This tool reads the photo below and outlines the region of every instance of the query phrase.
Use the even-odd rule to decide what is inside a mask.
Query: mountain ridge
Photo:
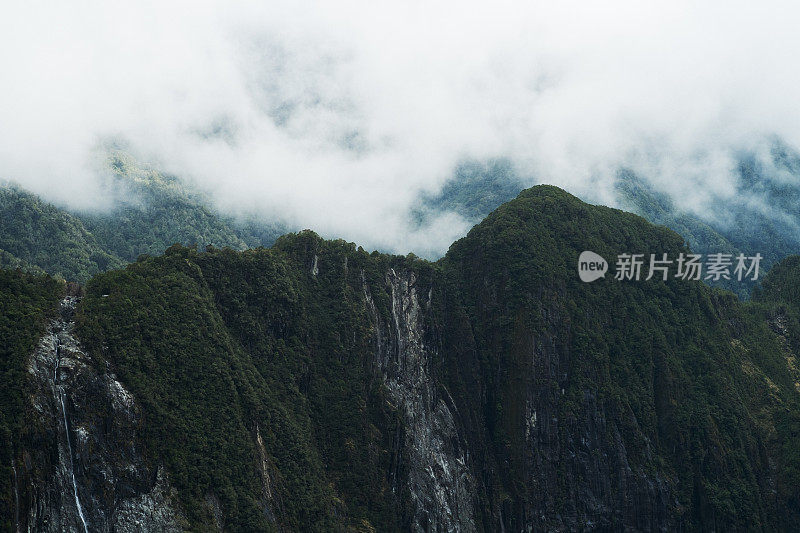
[[[0,236],[0,266],[46,271],[53,275],[84,282],[95,274],[133,261],[141,254],[158,255],[175,243],[243,249],[270,245],[290,228],[278,221],[229,218],[211,207],[212,201],[201,191],[185,181],[142,164],[121,149],[108,149],[103,190],[112,199],[109,212],[71,211],[53,206],[14,185],[0,189]],[[703,217],[681,208],[671,197],[628,169],[618,171],[613,190],[619,207],[639,214],[655,224],[664,224],[680,234],[695,253],[762,254],[762,274],[784,257],[800,251],[800,222],[794,214],[797,210],[797,154],[777,142],[768,161],[751,154],[741,154],[735,186],[740,199],[713,198],[708,205],[715,215]],[[422,194],[408,212],[412,226],[418,229],[435,217],[452,212],[476,224],[502,203],[516,197],[526,182],[509,160],[500,158],[483,162],[468,160],[459,165],[437,195]],[[722,279],[707,282],[735,293],[742,299],[749,298],[755,284]]]
[[[688,530],[760,528],[790,530],[798,525],[800,398],[794,354],[800,332],[786,308],[797,305],[794,294],[769,287],[751,304],[692,280],[580,282],[575,268],[579,252],[587,248],[608,256],[624,252],[685,252],[683,237],[633,214],[587,204],[554,186],[541,186],[526,190],[488,216],[436,262],[366,251],[346,241],[326,241],[310,231],[284,235],[269,249],[199,251],[181,246],[92,278],[76,311],[74,331],[82,344],[86,369],[58,377],[67,394],[71,431],[86,431],[86,440],[74,439],[78,459],[106,438],[97,417],[126,420],[125,412],[99,414],[84,372],[111,372],[135,400],[142,422],[136,435],[150,472],[161,471],[191,529],[423,530],[572,529]],[[47,487],[46,472],[58,466],[41,461],[33,471],[20,459],[47,443],[48,420],[31,412],[35,425],[11,461],[24,481],[19,487]],[[112,471],[77,461],[78,490],[91,523],[104,523],[95,481]],[[775,273],[778,286],[788,285],[797,265],[791,259]],[[69,504],[52,502],[49,512],[69,517]],[[99,464],[116,465],[121,459],[112,455]],[[29,525],[39,518],[22,512]],[[140,491],[156,490],[154,480]]]

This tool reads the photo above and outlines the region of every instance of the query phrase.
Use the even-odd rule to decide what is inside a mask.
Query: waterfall
[[[88,533],[88,529],[79,498],[76,480],[74,472],[74,465],[71,446],[71,442],[64,399],[64,394],[62,390],[60,393],[60,399],[64,421],[67,445],[67,448],[70,460],[70,467],[71,475],[74,497],[79,517],[83,525],[84,533]]]
[[[82,506],[80,502],[75,474],[75,469],[71,445],[71,440],[65,403],[64,398],[64,390],[61,386],[58,393],[62,410],[70,469],[71,478],[73,489],[74,498],[79,517],[83,526],[84,533],[88,533],[88,526],[84,515]],[[57,333],[55,350],[56,358],[56,362],[53,375],[53,384],[55,387],[58,379],[58,371],[60,363],[60,357],[61,345]]]
[[[15,503],[14,514],[15,532],[20,533],[19,520],[19,505],[18,482],[17,471],[15,467],[13,458],[12,456],[11,467],[13,472],[14,478],[14,489]]]

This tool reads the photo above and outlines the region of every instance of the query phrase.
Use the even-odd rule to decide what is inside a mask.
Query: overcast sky
[[[613,204],[611,183],[620,165],[634,169],[692,209],[701,209],[707,196],[732,194],[733,156],[740,150],[762,151],[774,134],[800,147],[800,30],[800,8],[795,2],[598,1],[586,2],[313,2],[264,0],[257,2],[22,2],[4,6],[0,29],[0,177],[17,182],[55,202],[83,208],[101,205],[97,184],[97,150],[110,139],[126,143],[133,155],[213,191],[221,209],[283,216],[292,223],[383,250],[435,254],[465,232],[468,224],[455,212],[414,231],[407,215],[421,192],[438,190],[461,160],[509,157],[530,181],[558,184],[581,196]]]

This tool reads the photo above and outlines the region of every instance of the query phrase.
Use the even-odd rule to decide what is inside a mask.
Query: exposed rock
[[[262,497],[265,513],[271,522],[278,527],[283,523],[283,505],[280,498],[280,492],[276,484],[274,470],[274,466],[265,446],[258,424],[255,425],[255,436],[256,446],[258,453],[258,470],[262,484]]]
[[[375,365],[393,403],[399,407],[404,421],[402,440],[397,450],[399,467],[392,475],[396,492],[410,499],[409,527],[415,531],[567,531],[583,529],[653,531],[671,531],[681,524],[674,518],[680,514],[671,481],[655,473],[631,465],[652,462],[647,441],[643,444],[645,460],[631,461],[620,429],[620,421],[636,426],[629,413],[620,413],[586,390],[578,418],[562,419],[563,375],[572,355],[563,339],[569,337],[556,308],[542,310],[548,318],[548,328],[535,337],[527,335],[516,344],[521,358],[528,361],[529,369],[516,375],[510,406],[520,401],[521,439],[508,454],[485,451],[485,435],[471,434],[463,428],[466,422],[442,380],[432,370],[432,361],[439,359],[441,346],[431,333],[431,302],[435,292],[432,287],[418,287],[415,272],[389,270],[385,275],[386,290],[391,294],[391,320],[382,319],[366,283],[363,288],[366,304],[375,326]],[[500,494],[492,492],[497,485],[516,487],[520,492]],[[483,461],[474,458],[482,453]]]
[[[21,452],[26,471],[20,473],[20,492],[21,508],[26,511],[20,519],[22,529],[49,532],[78,531],[149,531],[162,532],[183,530],[184,519],[174,503],[174,496],[163,471],[148,464],[137,432],[142,424],[141,413],[133,397],[107,368],[99,371],[82,349],[73,332],[72,314],[78,297],[68,296],[61,301],[61,316],[51,322],[29,362],[28,370],[33,382],[30,427]]]
[[[467,462],[466,451],[458,427],[452,401],[448,401],[446,389],[439,386],[429,373],[432,353],[435,349],[426,339],[425,312],[430,303],[430,292],[421,303],[416,284],[416,277],[413,271],[397,274],[393,269],[386,273],[385,283],[391,294],[392,322],[387,324],[382,321],[370,293],[369,287],[364,283],[364,294],[375,325],[376,363],[391,400],[400,408],[404,422],[404,432],[399,461],[401,465],[400,474],[393,479],[395,492],[408,491],[411,507],[410,528],[415,531],[474,531],[475,484]]]
[[[174,531],[183,531],[180,525],[183,519],[173,508],[172,502],[175,498],[174,491],[170,487],[163,470],[159,467],[155,486],[147,493],[121,500],[115,512],[112,531],[119,533],[131,533],[145,531],[156,533],[166,533]]]
[[[522,357],[530,362],[531,367],[522,380],[521,390],[526,412],[524,438],[518,464],[510,465],[525,489],[518,501],[504,510],[502,518],[509,530],[579,530],[584,528],[606,530],[618,528],[640,531],[669,531],[676,529],[673,510],[677,505],[669,483],[655,472],[632,467],[633,462],[652,464],[650,444],[640,431],[633,415],[606,403],[589,390],[583,391],[581,403],[574,416],[565,419],[560,408],[564,392],[563,378],[571,358],[578,357],[562,339],[569,337],[569,331],[564,328],[558,308],[550,308],[541,313],[548,318],[547,329],[538,335],[523,335],[517,344]],[[644,456],[644,460],[632,461],[621,432],[622,423],[640,434],[641,448],[637,453]]]
[[[225,518],[219,498],[214,493],[207,493],[205,497],[205,502],[208,510],[213,519],[215,529],[218,531],[223,531],[225,527]]]

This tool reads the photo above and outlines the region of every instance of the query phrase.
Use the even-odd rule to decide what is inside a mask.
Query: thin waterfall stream
[[[20,532],[19,521],[19,505],[18,482],[18,477],[16,468],[12,456],[11,467],[13,472],[14,478],[14,492],[15,500],[14,515],[15,531],[18,533]]]
[[[83,511],[78,492],[77,484],[75,476],[75,471],[67,413],[64,398],[64,393],[63,386],[56,385],[58,374],[58,370],[60,363],[60,341],[57,339],[56,352],[56,362],[54,370],[53,379],[54,386],[58,388],[58,393],[63,417],[67,448],[69,459],[70,471],[74,498],[79,517],[83,527],[84,533],[88,533],[88,526]]]

